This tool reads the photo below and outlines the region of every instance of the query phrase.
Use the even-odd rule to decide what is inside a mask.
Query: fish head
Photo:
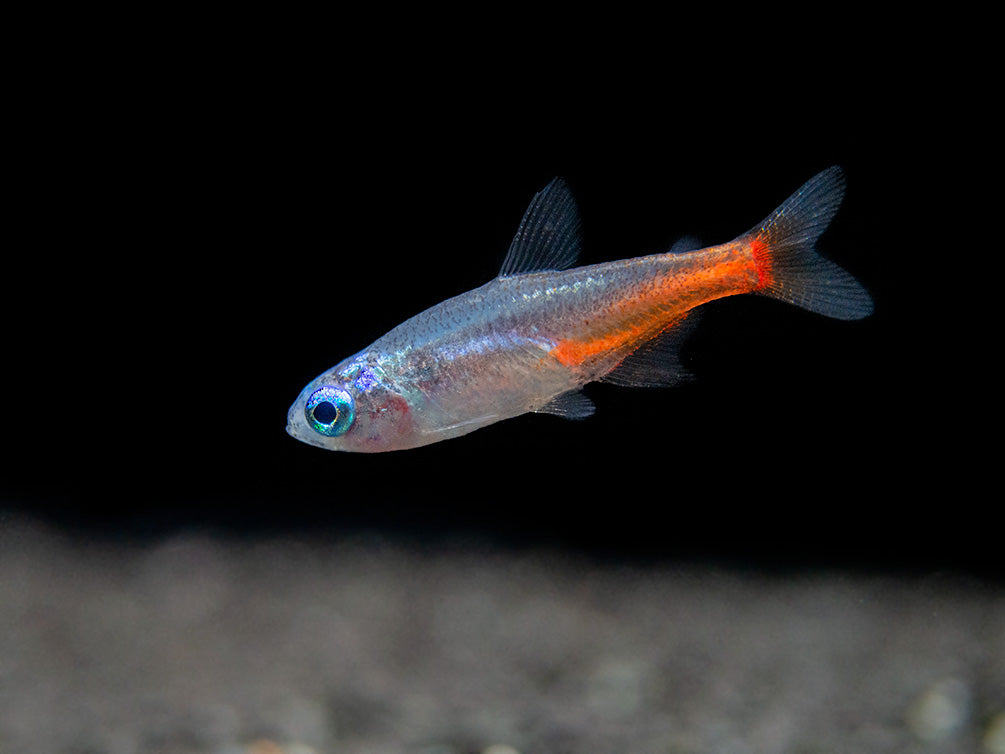
[[[411,405],[374,361],[364,353],[351,358],[319,376],[303,389],[288,411],[287,432],[298,440],[324,449],[357,452],[379,452],[410,447],[413,427]]]

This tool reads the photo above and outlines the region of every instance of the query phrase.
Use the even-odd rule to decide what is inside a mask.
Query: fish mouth
[[[322,437],[309,431],[305,431],[304,427],[298,425],[293,422],[288,422],[285,428],[288,435],[300,442],[316,447],[324,449],[329,449]]]
[[[294,406],[288,413],[287,422],[285,426],[286,433],[295,439],[303,441],[303,439],[298,432],[298,428],[294,418]]]
[[[287,434],[296,439],[302,439],[298,436],[295,419],[298,405],[295,401],[291,406],[287,413],[287,422],[285,427]]]

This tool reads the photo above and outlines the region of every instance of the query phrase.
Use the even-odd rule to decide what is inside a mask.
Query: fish
[[[690,378],[680,359],[680,346],[691,329],[695,309],[722,297],[751,294],[777,299],[834,319],[855,320],[871,315],[874,302],[864,286],[849,273],[817,252],[816,241],[829,225],[845,194],[843,169],[834,165],[811,178],[756,227],[725,244],[695,249],[676,246],[666,252],[577,267],[582,227],[576,202],[566,182],[557,177],[534,196],[519,225],[497,277],[482,286],[441,302],[414,316],[308,383],[288,410],[287,431],[294,438],[319,448],[357,452],[380,452],[410,449],[458,437],[495,423],[531,412],[582,420],[596,412],[594,403],[581,389],[593,381],[640,387],[672,386]]]

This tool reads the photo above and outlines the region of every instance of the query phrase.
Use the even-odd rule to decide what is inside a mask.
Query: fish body
[[[809,181],[755,229],[726,244],[685,252],[670,252],[572,268],[578,253],[579,221],[574,202],[565,184],[557,178],[533,198],[498,277],[485,285],[442,302],[400,324],[366,348],[308,383],[289,410],[287,431],[296,438],[324,448],[368,452],[411,448],[462,435],[498,421],[534,411],[581,419],[593,413],[593,404],[579,390],[596,379],[632,386],[672,385],[685,376],[677,354],[690,312],[702,304],[726,296],[753,293],[781,299],[833,317],[855,319],[869,315],[873,306],[866,290],[845,271],[816,254],[813,245],[840,205],[844,183],[840,169],[830,168]]]

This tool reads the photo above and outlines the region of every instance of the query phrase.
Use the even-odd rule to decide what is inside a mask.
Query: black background
[[[31,233],[10,256],[5,460],[0,497],[3,514],[29,513],[82,537],[155,538],[191,527],[236,536],[379,533],[431,542],[470,535],[508,546],[555,545],[603,557],[709,561],[772,569],[829,567],[999,574],[992,502],[974,481],[981,465],[961,448],[966,438],[953,422],[961,395],[944,331],[953,308],[930,294],[952,286],[952,272],[933,263],[943,244],[917,241],[933,220],[958,141],[924,121],[905,87],[872,83],[866,99],[856,74],[815,71],[812,89],[754,74],[692,84],[679,62],[668,61],[660,83],[570,65],[553,79],[500,80],[450,64],[411,72],[406,65],[376,74],[358,59],[323,64],[290,46],[285,53],[178,67],[184,55],[105,88],[67,85],[65,106],[42,128],[44,163],[20,196]],[[673,391],[589,386],[598,413],[582,423],[529,415],[427,448],[371,456],[328,453],[293,441],[284,431],[287,408],[307,381],[422,309],[492,278],[531,196],[557,174],[565,177],[581,206],[584,264],[662,251],[684,234],[719,244],[751,228],[812,175],[835,163],[847,172],[847,200],[820,248],[858,277],[875,297],[876,313],[862,322],[839,322],[753,296],[709,304],[683,354],[697,381]]]

